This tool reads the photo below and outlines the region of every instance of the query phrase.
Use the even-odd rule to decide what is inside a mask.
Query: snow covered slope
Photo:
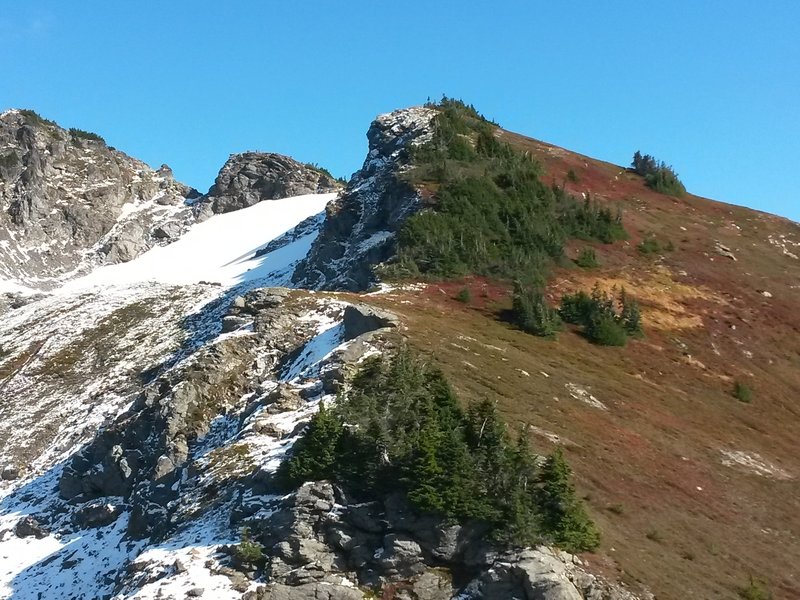
[[[319,215],[310,225],[321,220],[325,206],[337,194],[315,194],[261,202],[248,208],[215,216],[194,226],[177,241],[167,246],[156,247],[134,260],[126,263],[103,267],[82,278],[69,282],[62,287],[62,291],[72,291],[101,286],[130,284],[139,282],[152,281],[168,284],[189,284],[203,281],[223,284],[227,286],[260,279],[284,271],[295,262],[304,258],[317,234],[316,228],[309,226],[295,238],[286,239],[286,244],[269,253],[257,256],[258,251],[266,248],[269,243],[291,232],[301,222]]]
[[[252,326],[221,336],[222,318],[234,299],[257,286],[286,285],[297,261],[304,257],[316,236],[327,204],[335,194],[322,194],[266,201],[238,211],[214,216],[194,226],[182,238],[166,247],[156,247],[128,263],[102,267],[5,314],[0,323],[0,540],[0,598],[36,598],[40,592],[67,598],[97,598],[125,588],[118,574],[142,552],[174,561],[179,555],[194,573],[183,577],[189,583],[209,580],[218,597],[231,586],[227,578],[211,575],[201,566],[215,546],[239,534],[225,523],[215,527],[216,514],[179,532],[171,544],[151,545],[148,540],[122,543],[131,514],[127,499],[106,497],[98,506],[108,506],[114,518],[107,526],[76,527],[76,510],[86,510],[92,502],[68,505],[54,493],[64,467],[102,429],[134,409],[138,397],[168,376],[175,385],[204,352],[212,352],[232,336],[252,336]],[[342,307],[309,305],[302,313],[312,343],[319,328],[312,360],[304,353],[285,378],[319,377],[318,363],[343,341],[336,325]],[[237,437],[236,417],[217,425],[223,428],[192,453],[191,460],[207,460],[208,453]],[[307,418],[315,405],[311,403],[294,415],[274,415],[275,427],[293,429],[298,419]],[[281,445],[271,438],[257,442],[273,466]],[[48,532],[27,534],[19,523],[31,514]],[[126,584],[128,590],[117,597],[153,597],[149,593],[139,594],[139,585]],[[263,390],[262,397],[279,384],[280,373]],[[243,404],[231,408],[233,414],[245,408]],[[195,539],[202,530],[205,546]]]

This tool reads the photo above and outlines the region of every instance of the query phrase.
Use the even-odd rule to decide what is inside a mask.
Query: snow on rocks
[[[793,479],[793,476],[787,471],[767,461],[758,453],[739,450],[725,449],[720,449],[722,457],[721,461],[723,465],[731,467],[740,467],[754,474],[771,479],[784,480]]]
[[[359,290],[369,288],[374,281],[373,266],[389,258],[394,234],[410,214],[421,208],[419,193],[400,176],[408,165],[405,151],[408,147],[428,142],[433,134],[433,120],[437,110],[424,107],[413,107],[379,116],[372,124],[368,132],[369,152],[363,166],[354,176],[343,193],[333,204],[319,236],[311,247],[307,258],[300,263],[292,276],[292,281],[302,287],[313,289]]]
[[[602,410],[608,410],[607,406],[590,393],[588,390],[574,383],[566,383],[565,387],[571,397],[584,403],[594,408]]]
[[[106,286],[152,281],[169,284],[217,283],[229,286],[270,277],[273,283],[287,283],[289,272],[296,262],[304,257],[317,234],[315,229],[267,254],[256,256],[259,250],[275,239],[287,233],[304,220],[320,213],[336,194],[319,194],[261,202],[245,209],[218,215],[196,225],[177,241],[167,246],[154,248],[135,260],[127,263],[102,267],[86,277],[67,283],[64,290],[81,290]]]
[[[135,415],[143,390],[193,369],[199,355],[214,355],[219,344],[248,346],[258,334],[252,325],[221,336],[222,320],[234,300],[257,286],[287,283],[296,262],[305,255],[318,230],[320,215],[332,193],[265,202],[236,212],[212,217],[169,246],[156,248],[127,263],[105,267],[6,312],[0,327],[0,467],[5,475],[0,480],[0,597],[35,598],[39,592],[86,599],[116,594],[115,598],[183,597],[198,587],[210,598],[239,598],[228,578],[209,571],[217,546],[238,540],[239,532],[229,524],[233,498],[209,507],[192,494],[214,482],[214,456],[244,454],[259,471],[272,472],[324,395],[318,379],[324,362],[341,343],[343,304],[315,298],[298,318],[310,331],[309,349],[305,339],[286,376],[310,390],[298,409],[266,415],[256,407],[280,381],[280,373],[269,375],[278,357],[273,349],[254,359],[253,378],[260,378],[264,395],[246,393],[232,413],[216,415],[188,459],[199,471],[195,478],[180,468],[170,491],[185,494],[167,511],[173,513],[174,532],[155,545],[146,534],[141,540],[131,539],[131,498],[116,498],[112,504],[75,498],[70,505],[56,494],[64,467],[98,432],[103,433],[121,415]],[[44,535],[19,537],[27,518],[41,524]],[[172,567],[179,558],[186,568],[180,574]],[[263,428],[258,432],[252,425],[258,417]],[[284,237],[282,243],[270,245],[272,239]],[[81,522],[82,511],[94,515]],[[82,522],[94,523],[84,530]]]

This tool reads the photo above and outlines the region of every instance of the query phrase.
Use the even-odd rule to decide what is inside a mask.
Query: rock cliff
[[[232,155],[220,171],[211,190],[196,204],[201,220],[215,214],[224,213],[248,207],[265,200],[277,199],[308,194],[316,194],[336,192],[343,187],[341,183],[319,168],[301,163],[289,157],[273,153],[248,152]]]
[[[355,174],[340,197],[328,206],[321,232],[307,257],[297,268],[292,279],[297,286],[315,289],[346,290],[365,290],[376,280],[372,268],[392,255],[394,235],[407,217],[421,207],[419,193],[401,177],[403,170],[408,164],[408,148],[429,141],[433,131],[432,120],[437,111],[429,108],[413,107],[379,116],[368,129],[369,152],[362,168]]]
[[[184,202],[198,195],[194,190],[174,180],[171,170],[166,165],[157,170],[110,147],[98,136],[77,130],[66,130],[30,111],[10,110],[0,116],[0,273],[5,279],[33,287],[48,288],[63,280],[102,264],[128,261],[155,245],[168,242],[181,234],[193,219]]]

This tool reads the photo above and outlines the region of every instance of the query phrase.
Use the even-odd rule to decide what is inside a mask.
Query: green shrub
[[[234,556],[237,561],[242,564],[252,566],[259,566],[264,562],[265,558],[262,546],[258,543],[250,539],[250,530],[246,527],[242,530],[240,543],[234,548]]]
[[[739,596],[744,600],[772,600],[773,596],[766,588],[764,583],[757,580],[751,575],[747,584],[747,585],[739,589]]]
[[[736,399],[744,403],[748,403],[752,402],[752,391],[750,387],[746,384],[737,380],[734,385],[733,394]]]
[[[42,117],[36,112],[32,110],[27,109],[23,109],[18,112],[31,124],[38,126],[53,126],[57,124],[50,120],[46,119]]]
[[[632,164],[633,171],[645,178],[645,183],[657,192],[674,196],[682,196],[686,191],[684,186],[671,166],[666,165],[663,161],[659,162],[653,157],[649,155],[642,155],[638,150],[634,155]]]
[[[596,304],[590,296],[582,291],[572,294],[563,295],[559,312],[563,321],[573,324],[580,325],[585,325],[588,321],[592,313],[596,308]]]
[[[561,328],[561,320],[557,310],[550,307],[543,295],[538,289],[525,286],[518,282],[515,286],[512,311],[515,324],[523,331],[542,337],[554,337]]]
[[[465,304],[469,304],[472,300],[472,294],[470,289],[465,286],[456,294],[455,299]]]
[[[579,178],[575,171],[574,170],[570,168],[567,173],[567,180],[573,183],[575,183],[579,182]]]
[[[595,250],[591,248],[583,248],[575,260],[576,265],[582,268],[595,268],[599,266]]]
[[[337,446],[343,434],[343,428],[338,418],[322,402],[318,411],[311,420],[304,435],[294,446],[291,459],[283,462],[277,472],[277,477],[288,484],[305,481],[328,479],[333,477],[338,453]]]
[[[600,289],[599,285],[595,285],[591,296],[582,291],[562,296],[559,314],[563,321],[583,326],[583,332],[590,341],[599,345],[614,346],[624,346],[628,336],[642,337],[641,317],[638,303],[625,292],[624,288],[617,293],[610,295]]]
[[[585,334],[590,341],[598,345],[609,346],[624,346],[627,340],[627,336],[624,328],[613,316],[606,313],[598,312],[594,312],[590,318],[585,328]]]
[[[493,539],[503,546],[523,546],[550,541],[574,551],[592,549],[596,544],[596,531],[583,510],[570,482],[570,472],[561,454],[553,459],[549,467],[539,470],[525,434],[512,441],[491,402],[484,400],[463,411],[456,395],[441,372],[404,348],[390,358],[374,358],[365,362],[354,377],[347,393],[340,396],[334,408],[324,410],[323,423],[335,418],[338,425],[321,427],[318,420],[312,422],[280,467],[278,481],[291,488],[319,476],[337,482],[357,497],[377,498],[400,491],[418,511],[461,522],[475,519],[491,525]],[[333,431],[335,435],[320,435],[320,430]],[[306,468],[310,461],[322,468]]]
[[[657,543],[661,543],[663,541],[663,537],[658,530],[651,530],[646,533],[646,538]]]
[[[348,182],[342,177],[336,177],[326,168],[314,162],[315,163],[302,163],[305,167],[315,171],[324,175],[331,179],[339,182],[340,183],[345,184]]]
[[[569,237],[609,242],[626,237],[620,212],[603,206],[589,198],[580,203],[559,187],[547,185],[540,180],[541,168],[528,153],[516,149],[496,136],[496,126],[481,116],[474,108],[454,99],[444,98],[434,106],[438,111],[431,141],[408,150],[411,167],[404,175],[412,185],[435,190],[435,196],[428,208],[407,219],[397,236],[397,253],[392,262],[382,268],[383,275],[390,277],[460,277],[467,274],[479,274],[521,281],[529,285],[540,285],[546,278],[548,266],[563,256],[564,243]]]
[[[643,337],[643,330],[641,324],[641,314],[638,302],[628,296],[623,287],[620,292],[620,299],[619,301],[621,309],[618,318],[618,320],[628,335],[636,337]]]
[[[609,244],[619,240],[627,239],[628,235],[622,224],[622,213],[619,207],[613,212],[610,207],[605,207],[588,195],[583,203],[574,202],[564,207],[564,212],[561,217],[561,221],[565,224],[570,237],[586,240],[598,240],[604,243]]]
[[[659,253],[662,249],[660,244],[656,238],[652,236],[647,236],[649,237],[644,238],[637,247],[640,253],[644,255],[649,255]]]
[[[105,144],[104,138],[99,135],[95,133],[75,128],[70,128],[69,133],[74,140],[86,140],[99,142]]]

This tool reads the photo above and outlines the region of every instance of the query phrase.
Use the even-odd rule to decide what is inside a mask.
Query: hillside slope
[[[631,239],[613,244],[571,241],[566,255],[574,259],[586,246],[596,250],[599,268],[556,267],[547,285],[547,297],[556,305],[565,292],[590,291],[597,282],[606,289],[622,287],[640,302],[645,336],[620,349],[594,346],[572,329],[562,332],[554,342],[522,333],[504,321],[510,303],[510,284],[480,277],[402,286],[374,297],[376,303],[392,307],[407,321],[409,338],[422,350],[434,355],[466,398],[493,398],[512,426],[528,423],[537,448],[563,445],[580,477],[582,490],[605,536],[598,564],[630,583],[642,582],[660,598],[733,598],[750,575],[767,581],[776,598],[800,597],[796,565],[800,555],[800,459],[796,444],[800,430],[800,225],[775,216],[690,195],[675,198],[654,192],[625,167],[602,162],[501,129],[497,137],[529,153],[544,166],[543,178],[579,197],[589,197],[623,212],[623,223]],[[734,398],[735,381],[753,390],[749,404]],[[661,248],[646,255],[638,246],[645,238],[656,238]],[[472,298],[466,305],[455,298],[466,286]]]
[[[800,597],[796,565],[800,557],[800,457],[795,449],[800,429],[800,226],[785,219],[688,195],[676,198],[657,193],[624,167],[604,163],[483,123],[480,127],[489,157],[513,166],[505,178],[533,195],[499,196],[488,177],[495,163],[462,161],[449,171],[482,180],[488,212],[499,197],[537,232],[531,238],[550,254],[523,254],[524,269],[549,264],[542,293],[552,306],[566,293],[623,287],[640,304],[644,334],[619,348],[593,345],[572,325],[550,340],[524,333],[509,321],[514,271],[484,244],[473,272],[457,261],[446,278],[420,261],[413,272],[397,257],[421,257],[408,251],[408,222],[444,209],[441,175],[454,165],[418,165],[439,133],[438,107],[426,105],[382,115],[370,126],[365,164],[343,190],[316,169],[276,155],[249,153],[230,157],[210,194],[188,203],[176,196],[175,211],[186,218],[168,245],[139,250],[122,265],[76,259],[85,275],[33,260],[29,271],[8,260],[3,277],[50,289],[33,296],[6,295],[0,327],[0,596],[14,598],[247,598],[514,598],[560,600],[733,599],[752,576],[779,599]],[[603,533],[600,548],[577,558],[543,545],[527,549],[495,547],[480,522],[454,522],[435,514],[420,514],[402,493],[364,499],[336,482],[308,481],[286,494],[273,476],[321,405],[336,406],[372,356],[391,356],[406,345],[444,373],[463,404],[487,398],[505,419],[508,432],[524,431],[540,456],[563,447],[585,505]],[[619,209],[627,238],[604,243],[574,223],[607,208],[610,222]],[[592,247],[600,265],[580,269],[572,259]],[[472,157],[470,132],[457,131],[460,156]],[[70,190],[50,199],[84,210]],[[540,215],[526,203],[533,199],[562,211]],[[747,403],[733,396],[737,381],[752,391]],[[40,122],[37,138],[58,127]],[[25,222],[35,238],[41,218]],[[456,232],[463,247],[474,232]],[[436,241],[440,229],[418,229]],[[23,117],[13,111],[2,117],[15,123]]]

